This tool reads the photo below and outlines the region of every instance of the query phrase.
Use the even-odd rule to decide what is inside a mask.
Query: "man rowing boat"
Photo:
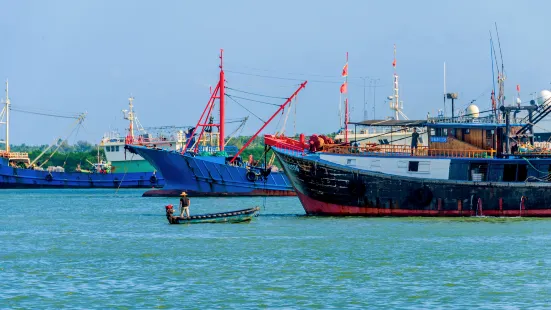
[[[189,208],[190,204],[190,201],[188,197],[186,192],[182,192],[180,195],[180,216],[181,218],[184,214],[185,213],[187,218],[191,217],[190,216]]]

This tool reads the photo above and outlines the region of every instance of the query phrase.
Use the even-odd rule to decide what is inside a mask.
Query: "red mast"
[[[223,66],[223,48],[220,51],[220,78],[219,83],[220,87],[219,89],[220,93],[219,97],[220,105],[220,114],[219,135],[219,147],[220,151],[224,151],[225,139],[225,88],[224,83],[225,85]]]
[[[343,84],[341,86],[341,90],[340,88],[341,95],[344,94],[345,98],[345,108],[344,123],[345,131],[344,135],[345,139],[345,143],[348,143],[348,124],[349,120],[348,103],[347,87],[348,73],[348,51],[346,54],[346,61],[345,65],[343,69],[342,75],[345,79]],[[339,101],[339,110],[340,108],[341,103]]]
[[[201,130],[193,152],[197,152],[199,147],[198,141],[199,142],[205,132],[206,127],[218,127],[219,133],[219,150],[223,152],[225,143],[225,133],[224,129],[225,125],[225,99],[223,61],[223,49],[220,50],[220,78],[213,92],[211,87],[211,96],[202,114],[185,145],[181,153],[183,154],[191,147],[190,143],[200,126]],[[220,124],[213,124],[209,123],[209,119],[214,107],[215,101],[217,98],[220,102]]]

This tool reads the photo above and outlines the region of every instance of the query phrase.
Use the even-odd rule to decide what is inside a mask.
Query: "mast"
[[[128,144],[132,144],[134,140],[134,123],[136,119],[135,116],[133,109],[133,105],[134,97],[130,95],[129,100],[129,110],[122,110],[124,118],[124,119],[129,120],[129,125],[128,134],[127,134],[125,143]]]
[[[491,97],[491,106],[494,117],[496,117],[497,109],[496,103],[495,100],[495,93],[496,89],[495,82],[495,72],[494,65],[495,53],[493,45],[493,41],[492,36],[490,31],[490,53],[492,72],[492,83],[493,87]],[[496,68],[497,66],[497,59],[496,61]]]
[[[501,73],[500,75],[498,70],[498,76],[499,90],[498,101],[500,104],[500,106],[504,106],[504,102],[505,98],[504,93],[504,82],[506,78],[504,70],[504,66],[503,59],[502,51],[500,43],[499,33],[498,32],[497,23],[495,23],[496,33],[496,34],[498,41],[498,46],[500,51],[501,67]]]
[[[220,85],[219,90],[220,91],[219,96],[220,108],[219,106],[220,111],[219,138],[219,150],[224,152],[225,138],[225,86],[223,66],[223,49],[220,49],[220,82],[219,80]]]
[[[183,148],[181,153],[185,154],[188,149],[194,146],[191,142],[194,138],[199,128],[201,128],[194,147],[193,152],[197,153],[199,150],[199,143],[205,132],[211,133],[212,127],[218,127],[219,136],[218,145],[220,151],[224,151],[225,139],[225,93],[223,63],[223,49],[220,49],[220,71],[219,80],[213,91],[211,88],[211,95],[207,104],[196,125],[189,136],[184,147]],[[214,108],[216,99],[220,100],[220,122],[216,125],[210,121],[211,114]]]
[[[399,119],[400,110],[399,95],[399,87],[398,76],[396,72],[396,46],[394,43],[394,58],[393,62],[394,74],[394,80],[393,85],[394,83],[394,88],[393,90],[394,92],[392,100],[390,104],[390,108],[395,111],[395,120]]]
[[[344,117],[345,125],[345,143],[347,143],[349,142],[348,137],[348,128],[349,116],[348,103],[348,99],[347,90],[345,93],[345,119]],[[346,52],[346,71],[348,71],[348,52]],[[345,79],[345,84],[347,85],[348,76],[348,72],[346,72]]]
[[[446,109],[446,65],[445,61],[443,66],[443,70],[444,92],[443,97],[444,103],[444,115],[445,117]]]
[[[11,152],[10,151],[9,136],[9,114],[10,108],[9,89],[8,80],[6,80],[6,90],[5,88],[6,94],[6,100],[5,104],[6,112],[6,128],[5,147],[7,153]]]
[[[340,89],[340,93],[341,97],[339,99],[339,111],[340,113],[342,96],[344,95],[345,99],[344,103],[345,103],[344,127],[345,131],[344,135],[345,141],[345,143],[348,143],[348,124],[349,120],[348,103],[347,89],[348,71],[348,51],[346,54],[346,62],[343,68],[341,76],[344,77],[344,82],[341,86]],[[339,112],[339,120],[342,120],[341,115]]]
[[[134,98],[132,96],[130,97],[129,98],[129,108],[128,119],[130,123],[129,128],[129,133],[132,140],[134,139],[134,119],[133,106],[133,102]]]

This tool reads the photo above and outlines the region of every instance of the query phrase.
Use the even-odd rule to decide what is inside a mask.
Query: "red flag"
[[[340,88],[340,93],[347,93],[347,84],[346,82],[342,84]]]
[[[348,74],[348,63],[346,63],[343,68],[342,73],[342,77],[346,77]]]
[[[520,86],[518,83],[516,87],[518,93],[519,91],[520,93]]]

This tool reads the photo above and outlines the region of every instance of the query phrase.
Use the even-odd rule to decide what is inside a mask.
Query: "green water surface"
[[[551,308],[551,220],[514,218],[438,219],[408,218],[361,218],[307,217],[296,197],[268,198],[259,216],[248,224],[167,225],[163,206],[170,202],[177,205],[177,199],[161,198],[142,198],[140,190],[122,190],[115,194],[113,190],[1,190],[0,198],[0,308],[18,309],[43,308],[123,309],[132,308],[194,308],[247,309],[251,308],[414,309],[438,308],[445,309],[525,309]],[[263,198],[191,198],[191,214],[244,208],[263,204]]]

